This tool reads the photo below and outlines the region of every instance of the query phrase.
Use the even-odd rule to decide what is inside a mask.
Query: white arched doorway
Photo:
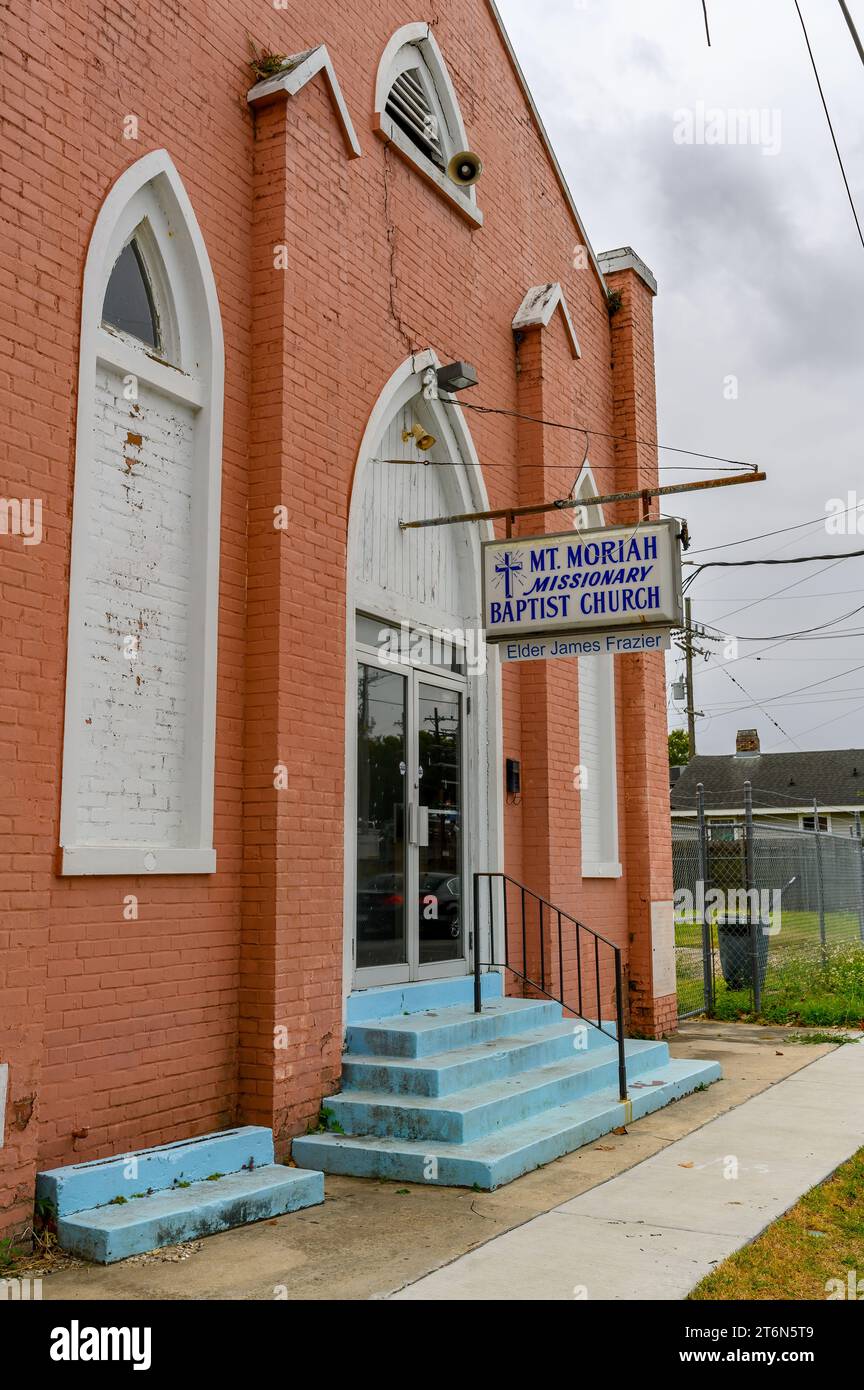
[[[503,820],[500,766],[500,699],[498,658],[481,646],[480,544],[492,536],[491,525],[475,523],[402,531],[400,521],[487,509],[489,505],[472,439],[457,404],[447,399],[424,399],[423,372],[440,363],[430,350],[405,362],[392,376],[375,405],[361,445],[352,494],[348,535],[345,930],[345,990],[463,974],[471,969],[470,883],[473,870],[500,867]],[[437,442],[424,452],[402,434],[418,425]]]

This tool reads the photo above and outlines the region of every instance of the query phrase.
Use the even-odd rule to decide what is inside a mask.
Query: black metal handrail
[[[506,969],[528,986],[587,1022],[616,1042],[618,1050],[619,1097],[623,1101],[628,1099],[627,1094],[621,948],[568,913],[510,876],[500,871],[478,871],[473,874],[474,968],[474,1012],[482,1013],[481,974],[482,968]],[[603,1025],[600,980],[600,945],[612,951],[615,983],[616,1034]],[[557,917],[557,945],[560,997],[546,989],[546,954],[544,938],[544,908]],[[575,927],[578,1007],[564,999],[564,921]],[[509,884],[519,891],[521,904],[522,972],[510,962],[510,940],[507,889]],[[593,942],[597,1017],[596,1022],[584,1009],[582,962],[582,932]],[[527,975],[527,948],[526,903],[528,899],[538,905],[540,982]],[[482,878],[488,880],[490,960],[483,961],[480,937],[480,887]],[[495,961],[495,914],[493,894],[493,879],[502,883],[504,961]]]

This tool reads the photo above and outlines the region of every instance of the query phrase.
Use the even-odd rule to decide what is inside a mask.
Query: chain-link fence
[[[864,946],[864,853],[860,833],[844,836],[753,818],[748,796],[741,821],[723,821],[705,817],[701,804],[695,822],[673,822],[673,865],[675,892],[675,941],[679,1018],[705,1012],[762,1012],[774,997],[834,989],[852,952]]]

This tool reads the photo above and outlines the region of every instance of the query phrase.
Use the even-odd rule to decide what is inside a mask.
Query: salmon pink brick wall
[[[374,83],[381,53],[395,29],[425,16],[398,0],[343,0],[277,9],[265,0],[141,0],[134,6],[8,0],[0,43],[0,493],[42,500],[42,543],[0,533],[0,1063],[9,1063],[9,1096],[0,1162],[0,1227],[17,1228],[30,1216],[35,1169],[199,1134],[241,1120],[273,1125],[282,1151],[337,1084],[341,1045],[346,533],[354,466],[365,423],[386,380],[415,348],[476,362],[482,382],[473,399],[516,411],[524,397],[511,320],[530,286],[562,282],[583,352],[575,362],[557,320],[543,333],[540,392],[547,412],[610,433],[619,425],[620,380],[610,365],[614,341],[654,375],[649,321],[612,329],[600,277],[573,254],[582,241],[486,0],[437,0],[428,16],[460,100],[470,143],[485,160],[477,197],[486,225],[472,226],[373,130]],[[215,875],[65,878],[56,874],[82,273],[91,230],[105,194],[130,162],[159,147],[168,151],[188,191],[213,265],[226,341],[215,814]],[[653,869],[637,856],[638,883],[627,885],[638,829],[622,812],[623,881],[583,883],[579,871],[578,796],[571,785],[578,744],[578,692],[573,671],[527,675],[505,671],[502,754],[530,761],[542,785],[542,815],[559,827],[545,851],[533,792],[505,808],[506,868],[518,877],[539,871],[585,921],[635,949]],[[585,445],[580,436],[528,437],[514,418],[468,414],[493,507],[575,475]],[[363,149],[352,161],[321,78],[272,108],[249,108],[248,38],[282,55],[326,43]],[[619,719],[622,771],[650,767],[656,791],[666,735],[652,712],[650,727]],[[600,437],[590,450],[598,485],[617,483],[629,464]],[[533,703],[538,678],[560,704],[538,753]],[[645,804],[660,846],[667,816],[666,794]],[[275,506],[288,506],[286,530],[272,528]],[[273,266],[275,245],[287,246],[287,270]],[[275,765],[286,766],[287,787],[273,787]]]

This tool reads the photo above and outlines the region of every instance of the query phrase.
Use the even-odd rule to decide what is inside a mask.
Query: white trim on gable
[[[93,228],[84,270],[79,364],[60,835],[61,873],[74,875],[147,872],[206,873],[214,872],[213,824],[224,350],[216,285],[203,237],[186,190],[166,149],[143,156],[123,172],[107,193]],[[196,619],[190,625],[186,657],[190,673],[184,722],[189,735],[183,765],[184,793],[181,844],[109,843],[103,845],[81,840],[78,791],[86,744],[83,737],[89,525],[94,502],[93,461],[98,366],[106,365],[182,403],[194,417],[193,467],[196,490],[192,518],[189,602]],[[122,248],[146,219],[148,251],[158,249],[161,310],[171,309],[171,363],[159,359],[140,342],[102,327],[102,307],[108,279]]]
[[[247,100],[252,107],[268,105],[284,93],[287,97],[295,95],[307,85],[319,73],[323,74],[344,138],[348,157],[353,159],[362,156],[362,150],[331,59],[326,46],[322,44],[287,59],[283,70],[255,84],[247,94]]]
[[[385,47],[378,68],[375,87],[374,126],[377,136],[391,145],[449,200],[466,219],[476,226],[483,225],[483,215],[478,206],[475,186],[464,189],[455,183],[419,149],[391,118],[386,109],[387,100],[394,82],[404,68],[403,50],[410,45],[417,50],[417,65],[424,67],[430,78],[443,117],[442,142],[447,159],[470,148],[456,92],[438,43],[429,25],[416,22],[403,26],[395,32]]]
[[[547,327],[556,311],[560,311],[570,346],[572,356],[577,359],[581,357],[581,350],[576,334],[563,288],[559,282],[554,282],[534,287],[527,292],[512,322],[513,331],[519,331],[534,327]]]

